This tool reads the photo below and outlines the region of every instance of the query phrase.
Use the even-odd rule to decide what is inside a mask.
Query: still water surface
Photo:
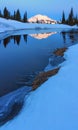
[[[48,65],[49,59],[49,58],[56,49],[61,48],[68,47],[72,45],[77,43],[78,41],[78,33],[77,31],[63,32],[59,33],[55,32],[44,33],[40,34],[29,34],[27,35],[25,30],[25,34],[18,34],[9,36],[0,40],[0,96],[2,96],[25,85],[24,82],[20,82],[24,79],[25,76],[30,74],[33,73],[39,72],[44,70],[44,68]]]

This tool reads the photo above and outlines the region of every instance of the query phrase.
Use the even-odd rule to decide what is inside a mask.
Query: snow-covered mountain
[[[41,15],[40,14],[36,15],[28,19],[28,22],[33,23],[42,23],[55,24],[57,23],[57,21],[52,19],[45,15]]]

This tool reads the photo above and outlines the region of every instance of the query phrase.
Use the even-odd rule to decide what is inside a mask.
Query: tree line
[[[16,20],[22,22],[28,22],[27,14],[27,10],[23,15],[23,17],[21,17],[21,14],[19,9],[17,9],[17,10],[12,13],[14,14],[11,14],[9,10],[8,10],[6,6],[3,10],[3,11],[2,13],[0,9],[0,17],[8,19]],[[68,17],[66,20],[65,13],[63,10],[61,23],[63,24],[67,24],[72,26],[76,24],[78,25],[78,16],[76,16],[78,15],[74,16],[73,8],[72,7],[69,13]]]
[[[11,14],[9,10],[8,10],[6,6],[3,10],[3,11],[2,13],[0,9],[0,17],[8,19],[16,20],[22,22],[27,22],[27,12],[24,13],[23,18],[21,16],[20,10],[18,8],[17,10],[12,13],[14,14]]]
[[[76,24],[78,25],[78,19],[77,14],[75,17],[74,14],[73,9],[72,7],[70,11],[67,19],[65,18],[65,14],[63,10],[61,23],[71,25],[72,26]]]

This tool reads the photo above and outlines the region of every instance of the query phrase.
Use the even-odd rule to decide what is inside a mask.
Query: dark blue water
[[[66,32],[56,33],[52,35],[52,32],[45,35],[46,34],[36,34],[31,36],[26,34],[27,33],[23,34],[19,35],[20,34],[14,35],[10,35],[12,36],[7,37],[4,39],[0,40],[0,96],[4,95],[23,86],[25,85],[21,82],[25,76],[31,74],[29,73],[34,73],[39,72],[44,70],[44,69],[47,65],[49,61],[49,57],[52,55],[53,51],[57,49],[57,48],[61,48],[70,46],[77,43],[78,41],[78,32],[72,31],[70,32]]]

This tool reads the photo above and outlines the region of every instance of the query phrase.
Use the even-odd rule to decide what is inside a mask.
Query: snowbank
[[[62,66],[62,67],[59,72],[56,76],[52,77],[39,88],[30,95],[26,102],[22,112],[17,118],[12,121],[7,123],[7,124],[0,128],[0,130],[18,130],[16,129],[23,130],[21,129],[26,130],[78,130],[78,57],[78,45],[77,45],[70,47],[65,54],[66,61],[60,65]]]
[[[77,28],[77,26],[73,26],[73,27],[67,25],[59,24],[45,24],[31,23],[23,23],[13,20],[9,20],[2,18],[0,18],[0,34],[2,32],[9,31],[18,30],[25,29],[29,29],[27,30],[32,29],[30,30],[34,29],[38,30],[43,29],[56,29],[54,28],[61,29],[66,29]]]

